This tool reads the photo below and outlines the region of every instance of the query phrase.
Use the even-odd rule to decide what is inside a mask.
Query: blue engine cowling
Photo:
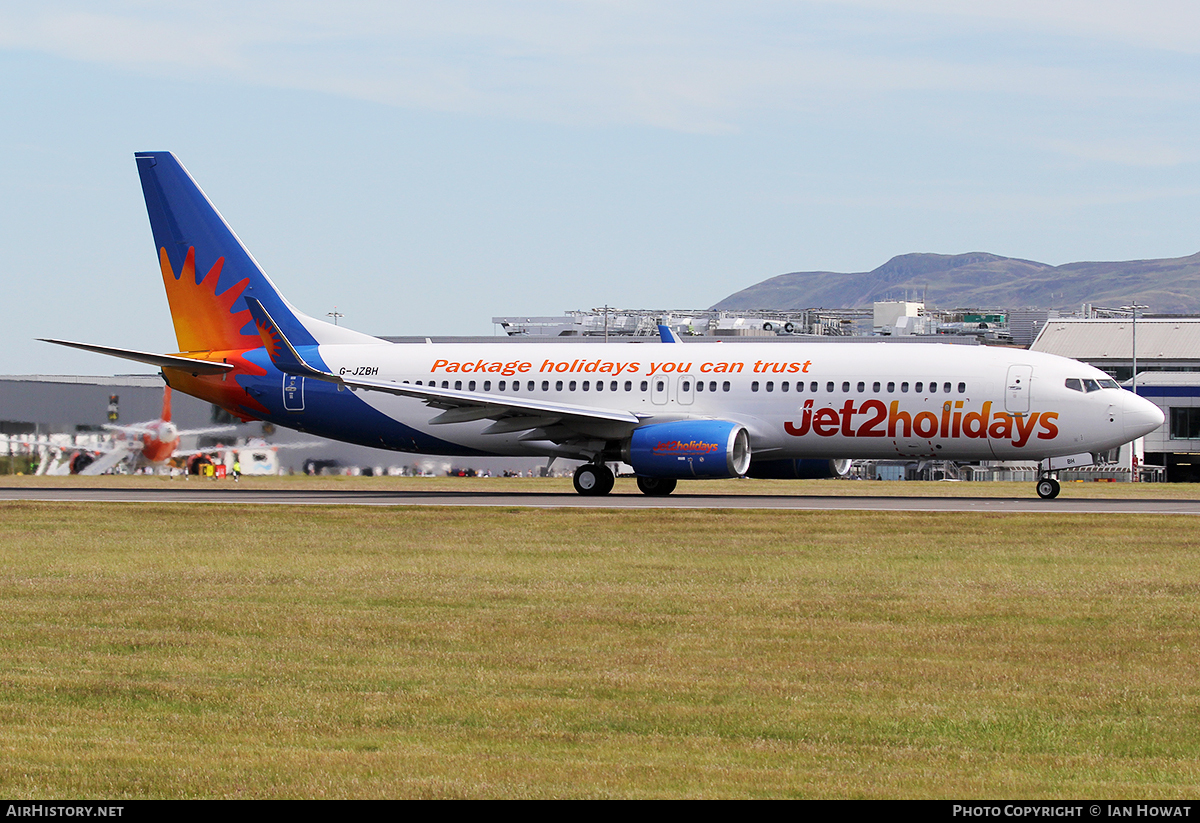
[[[849,473],[851,460],[800,459],[768,460],[756,459],[751,461],[747,475],[753,478],[766,479],[819,479],[844,477]]]
[[[714,420],[686,420],[676,422],[653,424],[636,429],[632,434],[625,458],[639,476],[669,478],[723,478],[743,476],[749,467],[751,454],[748,430],[742,425],[728,421]]]

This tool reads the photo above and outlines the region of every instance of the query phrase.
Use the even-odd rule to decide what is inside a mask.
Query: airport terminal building
[[[1136,354],[1137,393],[1160,406],[1166,419],[1162,428],[1143,439],[1146,465],[1165,467],[1168,482],[1200,482],[1200,318],[1188,317],[1166,318],[1138,318],[1136,325],[1136,350],[1134,323],[1129,319],[1050,319],[1035,340],[1030,349],[1076,359],[1102,369],[1129,388],[1133,386],[1134,363]]]

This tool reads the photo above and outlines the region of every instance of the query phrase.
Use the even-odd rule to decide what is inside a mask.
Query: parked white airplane
[[[1049,499],[1060,491],[1050,458],[1084,459],[1145,435],[1163,423],[1161,410],[1092,367],[1067,359],[1022,350],[929,344],[521,344],[394,344],[306,316],[286,301],[176,158],[165,151],[136,156],[180,352],[164,355],[61,341],[50,341],[157,365],[170,386],[218,405],[245,419],[256,419],[356,444],[429,454],[563,457],[588,461],[575,472],[575,488],[582,494],[607,494],[614,485],[607,461],[631,464],[643,493],[668,494],[679,479],[751,476],[798,477],[836,474],[835,461],[850,459],[1044,460],[1037,493]]]

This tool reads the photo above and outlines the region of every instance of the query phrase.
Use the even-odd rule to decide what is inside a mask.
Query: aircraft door
[[[652,403],[660,405],[666,404],[669,398],[671,381],[670,377],[662,375],[651,378],[651,397]]]
[[[1008,370],[1005,392],[1005,410],[1014,413],[1024,413],[1030,410],[1030,395],[1032,366],[1026,365],[1011,365]]]
[[[285,374],[283,378],[283,390],[284,410],[294,412],[300,412],[304,410],[304,377]]]

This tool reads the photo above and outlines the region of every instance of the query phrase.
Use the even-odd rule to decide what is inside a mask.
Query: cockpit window
[[[1065,387],[1071,390],[1085,392],[1092,392],[1112,388],[1119,389],[1120,385],[1114,379],[1101,379],[1097,380],[1093,379],[1067,378],[1065,381]]]

